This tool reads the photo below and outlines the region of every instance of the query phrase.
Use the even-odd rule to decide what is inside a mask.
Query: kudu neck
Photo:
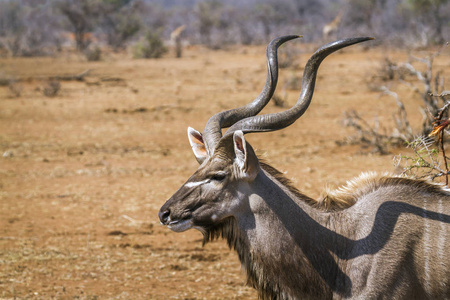
[[[331,294],[330,285],[332,286],[337,273],[336,264],[330,264],[330,249],[333,253],[335,243],[329,239],[328,228],[331,214],[311,205],[312,199],[303,195],[289,186],[278,176],[262,170],[253,182],[249,184],[251,192],[248,198],[250,210],[245,217],[237,218],[237,225],[242,232],[243,242],[251,255],[247,258],[240,255],[240,259],[249,271],[248,265],[245,261],[251,261],[250,273],[254,276],[263,278],[261,284],[269,286],[273,285],[273,290],[278,290],[288,291],[289,296],[284,298],[297,298],[302,295],[320,295],[322,299],[326,298]]]
[[[269,171],[266,164],[253,182],[253,189],[256,195],[260,196],[264,206],[269,210],[265,213],[272,213],[286,226],[294,222],[299,222],[303,223],[303,227],[309,223],[315,226],[320,225],[325,226],[329,223],[330,213],[317,206],[317,201],[305,195],[295,188],[290,181],[283,176],[283,174],[272,168]]]

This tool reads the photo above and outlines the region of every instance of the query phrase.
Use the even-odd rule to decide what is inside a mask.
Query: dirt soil
[[[0,85],[0,251],[0,299],[256,299],[256,292],[245,285],[245,278],[236,254],[228,249],[223,240],[202,247],[201,234],[194,230],[177,234],[160,225],[157,215],[159,208],[198,167],[185,134],[188,125],[201,131],[209,117],[216,112],[246,104],[258,95],[264,83],[266,74],[265,48],[256,46],[214,51],[195,46],[185,50],[183,58],[177,60],[172,52],[157,60],[135,60],[124,54],[104,54],[101,62],[87,62],[81,55],[63,54],[56,58],[0,58],[0,77],[12,79]],[[396,172],[392,157],[405,149],[393,149],[390,155],[371,154],[371,150],[344,143],[355,131],[342,125],[343,111],[355,109],[371,123],[375,117],[388,129],[392,127],[392,113],[398,109],[393,98],[381,95],[375,88],[383,84],[398,92],[407,107],[410,120],[416,128],[421,125],[420,98],[409,86],[382,80],[380,69],[385,57],[398,61],[406,60],[407,52],[381,48],[369,49],[355,46],[328,57],[320,68],[313,102],[306,114],[289,128],[278,132],[248,135],[248,139],[259,154],[289,177],[302,192],[317,198],[326,187],[335,188],[364,171]],[[296,50],[295,63],[281,70],[277,93],[289,105],[296,103],[304,64],[315,48],[297,41],[287,46]],[[60,89],[54,97],[45,96],[44,91],[51,91],[49,77],[79,74],[90,69],[83,81],[60,80]],[[436,59],[435,67],[450,79],[450,58],[448,51]],[[277,112],[284,110],[271,102],[263,112]],[[430,52],[414,53],[419,56]]]

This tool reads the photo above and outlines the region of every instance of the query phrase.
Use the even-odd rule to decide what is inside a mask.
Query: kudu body
[[[349,182],[347,186],[329,194],[320,200],[311,199],[295,189],[281,173],[259,160],[244,137],[244,133],[277,130],[290,125],[305,112],[312,98],[317,70],[322,60],[334,51],[371,38],[352,38],[328,44],[316,51],[305,67],[300,98],[294,108],[275,114],[257,115],[272,97],[277,81],[277,46],[297,36],[287,36],[275,40],[267,47],[268,73],[265,87],[259,97],[246,106],[217,114],[210,118],[202,134],[191,128],[187,129],[189,140],[200,167],[188,180],[162,207],[159,213],[160,222],[177,232],[193,228],[200,230],[204,236],[204,243],[220,237],[225,238],[231,248],[235,249],[246,272],[249,284],[257,289],[260,299],[329,299],[333,298],[374,299],[427,299],[450,298],[450,192],[437,185],[403,177],[364,174]],[[230,127],[223,136],[220,129]]]

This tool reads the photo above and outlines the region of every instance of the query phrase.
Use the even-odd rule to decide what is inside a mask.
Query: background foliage
[[[203,44],[212,48],[221,48],[234,44],[264,44],[275,36],[288,33],[302,34],[306,42],[322,40],[322,28],[340,14],[343,18],[337,29],[336,38],[354,35],[365,35],[376,36],[378,43],[392,43],[397,46],[420,47],[449,40],[450,4],[448,0],[275,0],[252,1],[186,0],[47,0],[1,0],[0,5],[0,51],[1,55],[20,56],[53,55],[67,45],[74,46],[79,51],[84,51],[94,44],[111,47],[116,52],[143,41],[152,32],[157,33],[163,40],[168,41],[172,31],[179,26],[185,25],[186,29],[183,33],[183,42],[191,44]]]

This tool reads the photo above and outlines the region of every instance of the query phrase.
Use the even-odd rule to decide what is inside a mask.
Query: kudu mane
[[[373,172],[363,173],[357,177],[347,182],[345,186],[340,187],[335,190],[329,190],[320,202],[323,202],[326,207],[344,209],[353,205],[362,197],[383,187],[394,186],[398,188],[403,186],[413,190],[421,191],[428,194],[448,194],[449,191],[441,185],[424,180],[417,179],[399,175],[394,175],[386,173],[382,174],[378,174]]]
[[[284,174],[263,161],[259,161],[262,169],[267,172],[298,198],[311,206],[324,211],[334,211],[346,209],[352,206],[362,197],[383,187],[394,186],[406,186],[412,189],[417,189],[430,194],[447,192],[449,191],[443,189],[443,186],[427,181],[388,173],[380,174],[373,172],[365,172],[351,180],[347,181],[346,185],[340,187],[334,190],[327,189],[324,196],[317,200],[309,197],[300,192]]]

